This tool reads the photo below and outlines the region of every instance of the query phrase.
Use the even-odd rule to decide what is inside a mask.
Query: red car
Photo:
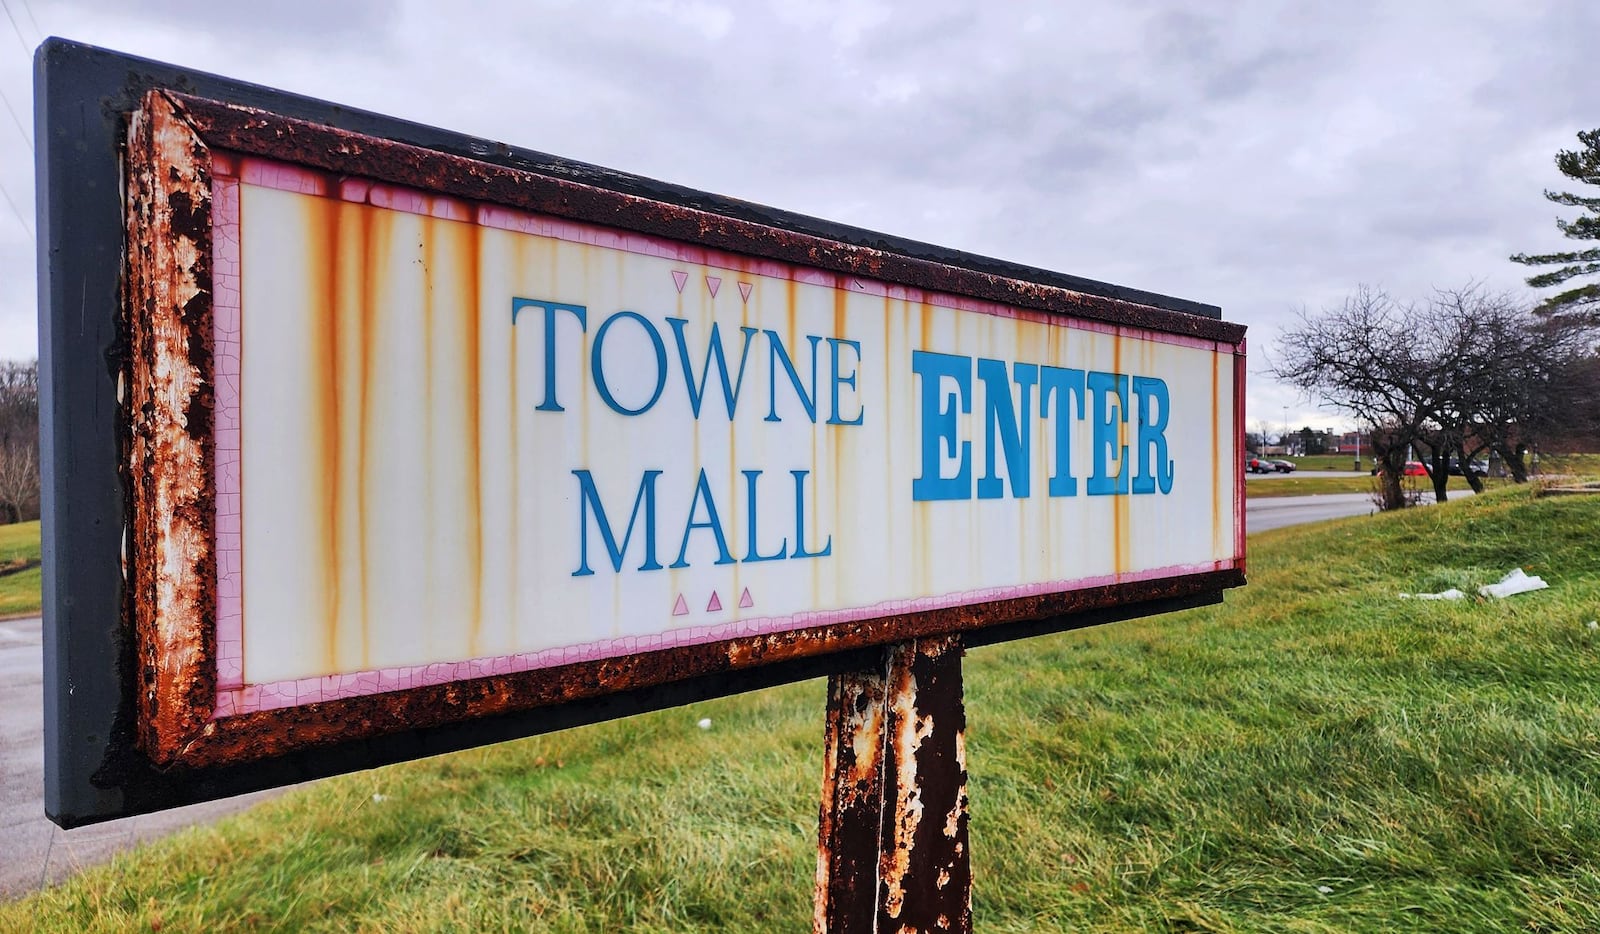
[[[1405,476],[1428,476],[1428,472],[1425,466],[1422,462],[1414,461],[1409,461],[1405,463],[1402,473]],[[1370,471],[1373,476],[1377,475],[1380,471],[1380,467],[1375,466]]]

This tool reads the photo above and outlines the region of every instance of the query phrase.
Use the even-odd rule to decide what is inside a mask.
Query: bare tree
[[[1555,436],[1593,433],[1600,429],[1600,384],[1594,372],[1600,361],[1594,354],[1595,322],[1580,315],[1552,315],[1529,311],[1509,297],[1486,295],[1471,289],[1457,292],[1441,292],[1434,313],[1456,337],[1449,346],[1453,377],[1448,397],[1454,407],[1446,413],[1458,422],[1463,462],[1487,449],[1498,455],[1516,482],[1527,480],[1526,450]]]
[[[9,522],[38,518],[40,486],[39,467],[38,377],[37,362],[25,362],[0,362],[0,517]]]
[[[39,490],[39,466],[36,448],[23,445],[0,446],[0,508],[6,522],[16,522],[37,517]]]
[[[1341,306],[1314,316],[1302,313],[1300,326],[1280,338],[1277,376],[1374,425],[1373,452],[1381,467],[1383,509],[1395,509],[1406,504],[1399,480],[1407,448],[1416,448],[1425,458],[1438,502],[1447,499],[1448,465],[1454,457],[1474,490],[1482,489],[1469,464],[1486,449],[1498,453],[1517,482],[1527,480],[1523,451],[1553,433],[1600,430],[1600,364],[1594,349],[1595,322],[1582,316],[1535,314],[1510,298],[1472,286],[1436,292],[1427,303],[1400,306],[1381,292],[1362,287]]]
[[[1302,311],[1299,326],[1279,337],[1274,375],[1375,427],[1371,435],[1374,461],[1378,465],[1383,509],[1399,509],[1407,503],[1400,482],[1408,446],[1417,441],[1433,404],[1425,376],[1426,360],[1416,354],[1410,310],[1381,291],[1362,285],[1339,306],[1315,315]]]

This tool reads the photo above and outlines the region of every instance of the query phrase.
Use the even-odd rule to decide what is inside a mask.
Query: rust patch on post
[[[962,644],[958,636],[933,636],[888,646],[881,668],[830,678],[814,926],[818,933],[971,931],[971,878],[961,673]]]
[[[814,923],[815,931],[836,933],[872,929],[861,923],[876,917],[879,843],[883,815],[885,680],[881,669],[830,676],[825,730],[823,795],[820,816]]]
[[[971,866],[969,850],[961,660],[963,652],[959,636],[941,636],[893,646],[889,651],[888,766],[885,771],[886,817],[881,862],[879,931],[971,931]]]
[[[214,500],[211,442],[212,387],[209,382],[212,283],[210,154],[206,145],[164,93],[153,90],[131,116],[127,153],[125,327],[130,347],[126,365],[127,471],[132,516],[127,534],[129,609],[137,639],[139,742],[158,765],[176,758],[183,740],[202,729],[215,697],[212,521]]]

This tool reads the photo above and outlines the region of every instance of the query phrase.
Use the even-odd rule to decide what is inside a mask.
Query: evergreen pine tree
[[[1574,251],[1536,255],[1520,254],[1509,257],[1512,261],[1532,266],[1560,265],[1558,269],[1532,276],[1527,281],[1531,287],[1542,288],[1564,284],[1575,278],[1600,275],[1600,247]],[[1560,151],[1555,158],[1558,169],[1566,176],[1582,184],[1600,187],[1600,129],[1577,133],[1582,149]],[[1600,198],[1546,190],[1545,197],[1558,204],[1581,208],[1580,216],[1572,221],[1558,218],[1557,225],[1566,237],[1577,240],[1600,241]],[[1600,281],[1590,281],[1567,289],[1547,299],[1544,304],[1547,311],[1584,312],[1600,317]]]

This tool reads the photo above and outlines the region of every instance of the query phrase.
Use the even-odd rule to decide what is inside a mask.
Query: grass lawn
[[[1558,454],[1542,456],[1540,466],[1541,472],[1593,478],[1600,477],[1600,454]]]
[[[1524,487],[1426,509],[1267,532],[1251,537],[1250,585],[1217,607],[971,651],[965,663],[976,922],[978,931],[1569,931],[1600,930],[1600,634],[1586,625],[1600,614],[1600,496],[1533,499]],[[0,905],[0,930],[85,931],[807,931],[821,768],[823,684],[812,682],[325,781],[219,823],[158,842],[29,899]],[[1519,565],[1552,587],[1502,601],[1420,602],[1396,595],[1489,583]]]
[[[0,617],[38,614],[41,603],[41,575],[39,564],[41,553],[39,520],[0,526],[0,569],[22,565],[25,569],[0,576]]]

